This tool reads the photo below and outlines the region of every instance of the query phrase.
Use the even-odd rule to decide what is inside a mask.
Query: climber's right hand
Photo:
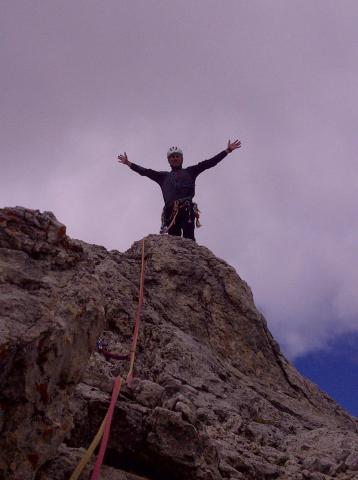
[[[131,165],[131,162],[129,162],[126,152],[124,152],[124,155],[119,155],[118,158],[119,162],[117,163],[121,163],[129,166]]]

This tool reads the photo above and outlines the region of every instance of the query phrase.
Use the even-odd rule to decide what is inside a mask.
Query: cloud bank
[[[157,185],[116,163],[117,154],[126,151],[131,161],[156,169],[167,169],[165,153],[169,145],[181,145],[187,166],[224,150],[228,138],[240,138],[244,147],[198,178],[196,199],[202,212],[203,228],[197,231],[197,240],[236,267],[239,274],[248,281],[273,333],[291,358],[325,346],[335,337],[358,330],[357,218],[358,182],[356,157],[357,147],[358,60],[357,41],[358,4],[354,1],[268,1],[264,0],[215,2],[210,0],[187,3],[176,1],[58,1],[47,3],[35,0],[29,4],[15,0],[1,6],[0,24],[1,100],[0,204],[52,210],[65,223],[71,236],[125,251],[135,239],[159,230],[162,197]]]

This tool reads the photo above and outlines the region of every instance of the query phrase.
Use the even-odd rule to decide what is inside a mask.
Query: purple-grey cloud
[[[183,146],[186,165],[197,162],[224,149],[228,138],[240,137],[244,147],[198,178],[196,198],[202,211],[203,228],[197,231],[197,240],[234,265],[253,288],[256,300],[265,312],[271,329],[291,357],[325,345],[336,335],[358,330],[357,277],[357,220],[358,180],[356,162],[357,141],[358,5],[356,1],[269,1],[263,0],[215,2],[211,0],[190,2],[147,0],[97,2],[93,0],[43,2],[39,0],[28,3],[16,0],[0,6],[1,117],[0,121],[1,161],[0,194],[1,204],[53,210],[68,227],[69,235],[124,251],[137,238],[158,230],[162,201],[159,187],[115,162],[117,154],[126,150],[131,161],[157,169],[167,169],[165,152],[172,143]]]

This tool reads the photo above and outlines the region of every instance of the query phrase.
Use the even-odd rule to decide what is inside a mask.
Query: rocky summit
[[[190,240],[168,236],[150,235],[145,238],[145,289],[134,376],[131,387],[124,385],[115,408],[109,442],[100,476],[101,480],[137,480],[336,479],[341,480],[358,479],[358,422],[313,384],[299,374],[283,355],[268,329],[265,319],[255,306],[250,288],[234,269],[207,249]],[[112,353],[126,354],[130,348],[138,297],[141,261],[141,242],[136,242],[124,253],[68,238],[65,227],[51,213],[17,207],[0,209],[0,479],[5,480],[67,480],[96,433],[108,409],[114,378],[120,374],[125,379],[129,361],[108,358],[96,350],[96,340],[101,336]],[[89,479],[96,458],[92,458],[80,478]]]

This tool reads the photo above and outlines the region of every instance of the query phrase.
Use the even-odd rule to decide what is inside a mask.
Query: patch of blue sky
[[[337,337],[326,349],[310,353],[306,355],[296,358],[293,363],[299,372],[316,384],[352,415],[358,418],[358,332]]]

